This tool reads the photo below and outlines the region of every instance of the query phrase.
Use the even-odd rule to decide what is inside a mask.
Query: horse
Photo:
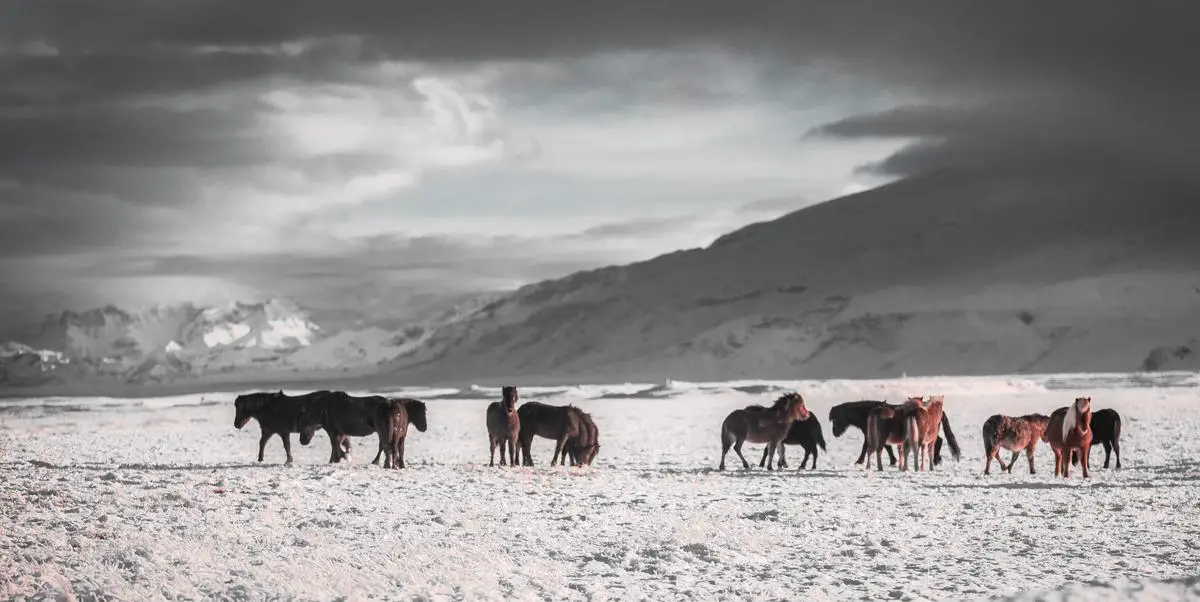
[[[906,438],[907,412],[903,407],[885,403],[872,408],[867,415],[866,425],[864,429],[867,453],[866,462],[866,471],[870,470],[870,454],[875,454],[877,470],[882,471],[882,450],[888,449],[888,445],[903,445]],[[907,471],[907,450],[900,459],[900,470]]]
[[[538,402],[525,402],[518,410],[520,425],[519,437],[522,454],[522,465],[533,466],[531,451],[532,442],[535,436],[556,440],[555,452],[551,462],[551,466],[557,465],[561,454],[563,464],[567,462],[567,452],[565,445],[580,434],[582,428],[580,415],[581,411],[573,406],[554,406]]]
[[[494,466],[496,447],[500,447],[500,466],[506,466],[506,447],[508,457],[514,466],[518,464],[516,448],[520,435],[520,419],[517,410],[519,396],[516,386],[503,386],[502,391],[502,400],[498,402],[493,402],[488,405],[486,411],[486,424],[489,438],[490,452],[489,466]]]
[[[994,458],[999,463],[1001,472],[1011,472],[1021,452],[1025,451],[1028,461],[1030,474],[1036,474],[1034,458],[1038,442],[1042,440],[1050,419],[1048,416],[1040,414],[1029,414],[1018,417],[1011,417],[997,414],[988,418],[982,427],[982,436],[984,443],[986,462],[984,475],[990,474],[990,466]],[[1011,451],[1012,456],[1007,468],[999,455],[1001,448]]]
[[[385,454],[384,468],[405,469],[405,441],[409,424],[413,426],[420,432],[427,432],[427,408],[425,403],[419,400],[408,398],[386,399],[386,403],[378,405],[375,410],[379,441],[380,439],[379,452],[372,464],[377,463],[380,454]]]
[[[350,436],[362,437],[378,434],[377,409],[388,404],[389,400],[382,396],[356,397],[340,391],[329,393],[314,402],[304,418],[300,434],[301,445],[309,445],[317,428],[322,428],[329,437],[331,448],[330,463],[337,463],[348,458],[351,449]],[[381,454],[377,454],[372,464],[377,464]]]
[[[800,394],[792,392],[781,396],[770,409],[759,406],[735,410],[728,415],[722,424],[721,432],[722,455],[718,470],[725,470],[725,458],[732,445],[747,471],[751,467],[742,454],[741,449],[745,441],[768,444],[767,470],[774,470],[772,466],[776,450],[781,442],[787,437],[793,423],[798,420],[806,420],[811,414]]]
[[[1071,406],[1058,408],[1052,413],[1047,427],[1043,435],[1043,440],[1049,443],[1055,454],[1055,475],[1068,479],[1072,454],[1079,453],[1083,478],[1089,478],[1090,458],[1090,450],[1093,434],[1090,427],[1091,417],[1091,397],[1080,397],[1075,399]]]
[[[238,395],[235,401],[235,414],[234,427],[240,430],[253,418],[259,422],[261,429],[258,456],[258,462],[263,462],[265,447],[271,436],[278,435],[282,440],[286,456],[286,464],[293,464],[290,441],[290,433],[301,433],[301,424],[314,402],[331,393],[326,390],[318,391],[298,396],[288,396],[280,390],[276,392],[262,392]]]
[[[906,419],[910,423],[905,425],[904,451],[906,455],[911,448],[914,454],[914,470],[921,471],[925,470],[928,457],[933,454],[939,428],[944,429],[954,457],[957,462],[961,456],[960,450],[943,409],[944,396],[933,396],[927,402],[921,397],[910,397],[902,407],[906,409]],[[933,462],[929,462],[929,469],[933,470]],[[917,452],[921,452],[917,463]]]
[[[600,447],[598,440],[598,429],[590,414],[573,407],[571,408],[577,412],[580,425],[579,435],[569,441],[566,446],[572,465],[590,466]]]
[[[830,408],[829,417],[834,437],[841,437],[849,427],[853,426],[864,434],[864,439],[860,454],[855,464],[862,465],[868,454],[868,445],[866,440],[867,430],[867,423],[870,412],[874,409],[881,406],[900,407],[884,401],[868,400],[841,403]],[[940,465],[942,461],[941,452],[943,441],[939,435],[935,444],[934,465]],[[891,465],[896,465],[897,459],[891,447],[885,444],[883,450],[887,452]]]
[[[1110,465],[1111,454],[1115,452],[1117,469],[1121,469],[1120,451],[1121,417],[1116,410],[1106,408],[1094,412],[1090,421],[1090,427],[1093,433],[1092,446],[1103,444],[1105,451],[1105,461],[1103,467],[1107,469]],[[1077,455],[1072,455],[1072,465],[1079,465],[1079,459]]]
[[[805,450],[805,455],[798,469],[806,468],[810,455],[812,459],[812,469],[816,469],[818,454],[818,445],[821,450],[826,450],[826,443],[824,439],[821,425],[815,414],[810,414],[808,419],[794,422],[791,427],[786,438],[780,443],[779,452],[779,459],[776,465],[780,468],[786,468],[785,449],[787,445],[799,445]],[[763,456],[759,466],[763,467],[767,459],[767,449],[764,448]]]

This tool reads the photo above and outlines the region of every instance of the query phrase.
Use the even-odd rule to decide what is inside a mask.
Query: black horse
[[[302,445],[308,445],[314,436],[317,428],[323,429],[329,437],[331,448],[330,463],[337,463],[347,458],[351,447],[349,437],[363,437],[373,435],[380,435],[380,409],[391,405],[388,398],[381,396],[356,397],[341,391],[327,392],[313,402],[303,416],[300,431],[300,441]],[[378,464],[385,442],[380,440],[380,449],[372,463]]]
[[[778,466],[786,469],[785,445],[800,445],[806,453],[798,469],[806,468],[811,455],[812,460],[812,469],[816,468],[819,455],[818,448],[826,451],[826,446],[821,425],[816,415],[811,413],[807,420],[793,422],[788,434],[780,446]],[[767,459],[768,449],[764,449],[763,457],[760,463],[760,469],[764,466]]]
[[[1117,469],[1121,468],[1120,450],[1121,418],[1118,412],[1112,409],[1102,409],[1092,413],[1091,419],[1089,424],[1093,434],[1091,445],[1103,444],[1105,451],[1105,457],[1104,468],[1109,468],[1111,456],[1115,452]],[[1078,466],[1079,458],[1077,454],[1072,454],[1072,465]]]
[[[302,443],[304,438],[302,431],[305,416],[311,411],[314,404],[331,391],[318,391],[298,396],[288,396],[280,390],[276,392],[262,392],[239,395],[235,400],[235,428],[242,429],[251,419],[255,419],[260,423],[261,433],[257,460],[262,463],[266,444],[272,436],[279,435],[284,445],[287,465],[293,463],[290,441],[290,433],[301,433]]]

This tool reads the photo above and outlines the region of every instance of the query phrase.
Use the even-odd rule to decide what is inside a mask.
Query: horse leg
[[[750,464],[746,460],[743,455],[741,449],[744,443],[744,439],[738,439],[735,443],[733,447],[734,451],[743,462],[744,470],[750,470]],[[768,462],[768,468],[770,465]]]
[[[552,458],[551,467],[556,466],[559,459],[560,453],[561,455],[566,439],[565,435],[556,440],[556,444],[554,454]],[[564,462],[565,465],[565,454],[563,454]]]
[[[890,445],[884,444],[883,447],[887,453],[889,457],[889,465],[894,467],[897,463],[897,458]]]
[[[776,467],[781,469],[786,467],[787,465],[785,457],[785,444],[781,442],[778,445],[778,450],[779,458],[776,463]]]
[[[769,449],[769,445],[764,446],[762,457],[760,461],[759,467],[761,468],[765,467],[765,465],[767,458]]]
[[[1112,449],[1112,444],[1106,440],[1102,442],[1105,452],[1105,461],[1103,466],[1105,469],[1109,469],[1110,457]]]
[[[1087,445],[1080,450],[1081,459],[1082,475],[1085,479],[1089,478],[1090,472],[1090,452],[1091,446]]]
[[[286,464],[293,464],[293,459],[291,451],[290,438],[290,434],[285,432],[280,434],[281,438],[282,438],[286,455]]]
[[[1034,456],[1036,448],[1036,443],[1027,447],[1025,451],[1029,465],[1029,470],[1031,475],[1036,474],[1035,469],[1035,465]]]
[[[517,444],[515,439],[510,437],[506,440],[509,452],[509,460],[510,466],[518,466]],[[506,444],[502,442],[501,446],[503,447]]]
[[[864,460],[868,460],[868,441],[864,438],[861,451],[859,456],[855,463],[856,465],[860,465],[864,463]]]
[[[264,457],[265,447],[270,438],[274,435],[270,432],[264,429],[260,436],[259,448],[257,462],[264,462]]]
[[[1069,478],[1069,473],[1071,462],[1074,457],[1075,451],[1071,448],[1065,448],[1063,455],[1063,478]]]
[[[768,460],[766,468],[769,472],[770,471],[774,470],[773,466],[774,458],[777,446],[777,443],[773,442],[767,443],[768,455]]]
[[[1116,458],[1115,466],[1117,470],[1121,468],[1120,452],[1119,440],[1117,437],[1112,440],[1112,444]],[[1107,467],[1107,460],[1106,465]]]
[[[489,468],[494,466],[495,455],[497,444],[497,440],[493,437],[489,437],[489,446],[490,450],[489,461]],[[504,451],[501,447],[501,465],[504,466]]]
[[[405,443],[406,437],[399,437],[397,441],[397,451],[398,461],[395,467],[401,469],[405,468]]]
[[[1011,454],[1010,460],[1005,471],[1011,474],[1016,461],[1018,460],[1020,453],[1019,451],[1012,451]]]

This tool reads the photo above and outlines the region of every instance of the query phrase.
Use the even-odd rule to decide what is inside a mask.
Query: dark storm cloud
[[[160,223],[143,213],[165,205],[183,208],[197,201],[196,172],[238,170],[290,159],[285,148],[255,130],[258,105],[230,99],[195,109],[195,96],[282,81],[359,83],[368,76],[360,68],[389,60],[431,62],[447,68],[471,62],[516,61],[535,68],[500,86],[515,102],[536,104],[567,90],[594,93],[563,112],[629,108],[641,102],[681,105],[711,96],[758,100],[754,95],[815,86],[809,66],[855,77],[879,90],[927,100],[926,104],[839,120],[810,134],[847,138],[912,138],[913,145],[867,169],[902,176],[957,164],[1024,174],[1058,170],[1086,176],[1157,178],[1196,182],[1200,55],[1195,48],[1200,3],[1173,1],[1130,3],[1095,1],[752,2],[701,0],[599,2],[444,0],[426,3],[307,0],[238,1],[230,0],[25,0],[4,3],[0,16],[0,254],[33,254],[127,247]],[[267,274],[333,275],[493,269],[517,277],[536,277],[595,259],[544,260],[544,247],[494,243],[475,247],[419,238],[365,241],[361,249],[324,259],[287,254],[225,260],[202,256],[161,259],[139,269],[153,273],[201,273],[251,279]],[[305,158],[297,167],[316,179],[387,168],[387,159],[364,151]],[[734,61],[725,69],[704,59],[664,59],[640,70],[612,67],[622,61],[645,61],[639,50],[714,50]],[[638,236],[672,224],[652,220],[594,228],[581,239]],[[737,66],[753,69],[768,90],[744,90],[717,80],[717,71],[737,73]],[[618,54],[617,63],[585,62],[598,53]]]

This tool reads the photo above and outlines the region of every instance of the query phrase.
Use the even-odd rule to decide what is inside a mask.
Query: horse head
[[[404,401],[405,406],[408,414],[410,423],[420,432],[426,432],[427,428],[427,411],[426,404],[422,401],[410,399]]]
[[[786,412],[791,415],[795,421],[807,421],[811,414],[807,407],[803,398],[799,393],[793,392],[785,395],[780,399],[785,403]]]
[[[504,386],[502,389],[502,405],[507,413],[511,414],[515,412],[519,397],[518,389],[514,386]]]
[[[1091,403],[1091,397],[1077,397],[1067,410],[1062,423],[1062,437],[1065,442],[1073,431],[1077,430],[1081,434],[1086,433],[1090,427]]]
[[[265,393],[255,393],[239,395],[235,400],[235,419],[234,424],[235,428],[239,429],[243,428],[250,419],[259,415],[269,402],[282,395],[282,393],[267,392]]]

